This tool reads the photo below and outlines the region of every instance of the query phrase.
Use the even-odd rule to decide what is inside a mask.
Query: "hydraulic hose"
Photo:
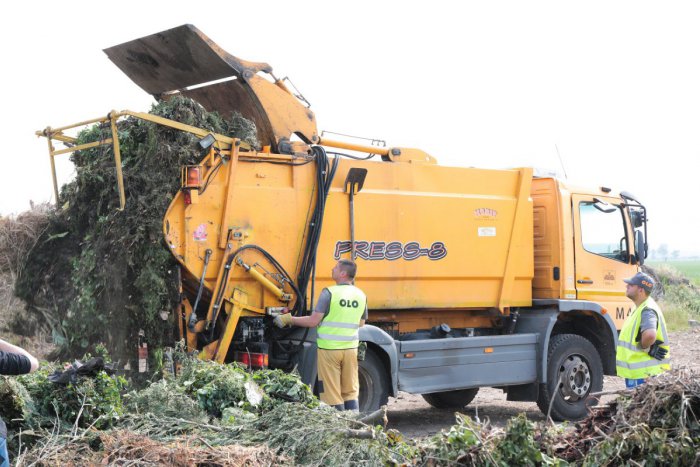
[[[315,208],[308,227],[307,239],[297,280],[297,285],[302,294],[302,300],[297,301],[295,315],[303,315],[305,311],[306,295],[310,278],[312,282],[312,301],[315,278],[316,253],[322,229],[326,201],[330,187],[338,166],[339,160],[337,156],[330,162],[324,148],[320,146],[313,146],[312,150],[316,164],[316,180],[317,184]]]
[[[252,245],[244,245],[228,255],[224,268],[224,274],[220,283],[219,289],[217,291],[214,304],[214,315],[211,321],[210,328],[209,341],[213,340],[214,332],[216,323],[221,305],[223,301],[224,292],[230,271],[235,257],[243,251],[251,249],[259,252],[281,273],[292,288],[297,298],[298,303],[300,294],[298,289],[285,269],[271,254],[259,246],[251,244]],[[295,302],[295,307],[297,306]]]

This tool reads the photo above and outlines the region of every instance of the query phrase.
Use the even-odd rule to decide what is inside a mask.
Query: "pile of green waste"
[[[237,364],[223,365],[178,353],[176,359],[178,372],[139,390],[130,390],[122,377],[102,371],[90,376],[82,376],[69,385],[55,385],[48,376],[62,366],[44,366],[36,373],[20,377],[0,379],[0,416],[11,421],[9,443],[12,457],[28,465],[86,465],[120,459],[135,465],[158,463],[170,465],[259,465],[330,464],[344,465],[348,463],[380,465],[394,462],[395,453],[383,430],[327,406],[321,407],[308,386],[301,382],[298,375],[274,370],[248,371]]]
[[[606,406],[594,408],[590,416],[574,426],[529,422],[523,414],[510,420],[504,429],[495,428],[458,413],[456,425],[427,439],[405,440],[399,432],[386,429],[385,411],[363,416],[322,406],[297,375],[273,370],[250,372],[236,364],[222,365],[180,353],[175,355],[177,372],[136,391],[120,377],[103,372],[78,379],[74,384],[57,388],[47,379],[52,368],[45,367],[36,374],[0,380],[0,416],[9,421],[11,453],[20,465],[86,465],[120,463],[131,465],[384,465],[429,466],[475,465],[479,466],[542,465],[697,465],[700,460],[700,381],[698,375],[683,369],[669,372],[632,391],[626,391]]]
[[[15,287],[15,293],[26,302],[28,311],[48,322],[62,358],[81,355],[102,342],[116,358],[134,357],[136,346],[135,338],[142,329],[151,349],[174,343],[172,321],[166,314],[174,309],[178,294],[174,260],[163,241],[162,222],[167,208],[180,186],[180,170],[183,165],[199,163],[203,155],[197,145],[198,138],[194,135],[134,118],[127,118],[117,122],[127,207],[120,212],[114,156],[111,144],[72,153],[71,159],[76,169],[75,179],[62,187],[59,203],[61,207],[48,214],[45,230],[27,254]],[[218,133],[239,138],[256,147],[256,129],[253,123],[236,114],[224,116],[209,112],[191,99],[176,97],[154,105],[149,113]],[[104,140],[112,137],[109,124],[87,127],[78,136],[78,144]]]

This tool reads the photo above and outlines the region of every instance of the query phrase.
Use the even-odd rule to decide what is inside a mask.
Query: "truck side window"
[[[614,206],[615,209],[610,209],[605,212],[597,208],[593,202],[582,202],[579,206],[582,247],[591,253],[627,263],[629,257],[623,213],[619,206]]]

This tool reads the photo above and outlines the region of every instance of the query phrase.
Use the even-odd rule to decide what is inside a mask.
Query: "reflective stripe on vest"
[[[661,347],[669,351],[669,343],[665,320],[660,308],[653,299],[650,297],[639,305],[624,323],[618,338],[616,365],[618,376],[630,379],[640,379],[659,374],[670,369],[670,352],[665,359],[660,361],[650,356],[640,346],[636,339],[641,327],[641,316],[644,309],[649,308],[655,311],[658,319],[656,340],[663,341]]]
[[[359,323],[366,309],[366,296],[360,289],[352,285],[337,285],[327,288],[331,295],[329,310],[317,329],[317,348],[333,350],[356,348],[359,344]]]

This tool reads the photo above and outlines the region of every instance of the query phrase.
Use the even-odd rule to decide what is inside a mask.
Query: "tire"
[[[359,412],[371,412],[377,410],[388,402],[390,383],[388,374],[380,358],[373,350],[367,348],[365,359],[358,362],[359,390]]]
[[[479,388],[469,388],[471,389],[466,389],[433,393],[426,394],[422,394],[423,399],[433,407],[441,409],[456,408],[462,408],[470,404],[478,392]]]
[[[589,397],[589,394],[601,391],[603,383],[603,370],[600,356],[591,342],[581,336],[572,334],[561,334],[552,337],[549,345],[547,371],[547,384],[540,384],[537,405],[546,416],[551,408],[550,417],[556,421],[570,420],[575,421],[584,418],[588,413],[588,407],[598,401]]]

